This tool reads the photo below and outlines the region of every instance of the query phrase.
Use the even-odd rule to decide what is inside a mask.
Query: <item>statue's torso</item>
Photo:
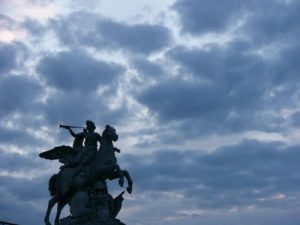
[[[97,150],[97,141],[99,140],[99,136],[101,136],[97,133],[91,132],[85,132],[84,135],[85,141],[84,143],[86,147],[91,148],[96,148]]]

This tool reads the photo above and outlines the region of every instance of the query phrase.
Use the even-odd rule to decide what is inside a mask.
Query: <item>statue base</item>
[[[88,216],[81,217],[77,217],[69,216],[60,220],[60,225],[126,225],[119,220],[115,218],[99,219],[96,218],[96,219],[88,217]]]
[[[70,202],[70,209],[71,215],[60,220],[60,225],[126,225],[119,220],[116,217],[120,210],[122,206],[123,196],[124,192],[120,193],[115,199],[107,192],[106,183],[104,182],[98,182],[93,191],[82,191],[75,194]]]

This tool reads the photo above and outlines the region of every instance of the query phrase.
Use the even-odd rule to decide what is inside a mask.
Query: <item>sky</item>
[[[119,140],[114,145],[122,150],[117,156],[120,167],[129,171],[134,181],[133,195],[125,194],[124,206],[118,217],[126,224],[143,225],[298,225],[300,218],[300,61],[300,2],[296,0],[161,0],[0,0],[0,220],[26,225],[43,225],[43,219],[50,196],[48,192],[48,178],[59,171],[59,163],[39,158],[38,154],[59,145],[72,145],[72,138],[66,130],[59,128],[59,124],[84,126],[86,120],[93,120],[97,127],[96,131],[101,134],[106,124],[114,125],[119,135]],[[117,181],[109,181],[110,192],[115,196],[124,189],[117,186]],[[69,215],[67,206],[62,215]]]

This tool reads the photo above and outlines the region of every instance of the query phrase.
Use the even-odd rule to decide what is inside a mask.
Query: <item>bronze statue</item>
[[[55,224],[60,224],[60,215],[61,211],[66,204],[70,202],[74,195],[79,192],[89,192],[98,182],[105,182],[106,179],[112,180],[118,178],[120,187],[123,187],[125,177],[127,181],[127,192],[131,194],[133,183],[128,171],[120,169],[114,152],[119,152],[121,151],[113,146],[113,142],[118,141],[118,136],[115,129],[107,124],[104,130],[102,136],[95,132],[96,127],[94,123],[88,120],[86,123],[86,128],[81,127],[75,127],[77,128],[84,128],[83,132],[77,134],[70,128],[75,128],[74,126],[59,125],[60,127],[68,129],[70,133],[75,139],[72,147],[68,146],[59,146],[40,154],[40,157],[47,159],[53,160],[57,159],[64,164],[61,168],[58,174],[52,176],[49,181],[49,190],[52,197],[49,201],[46,215],[44,221],[46,225],[51,225],[49,218],[51,210],[56,203],[58,204],[57,208],[57,212],[55,220]],[[113,224],[123,224],[118,220],[115,219]],[[98,150],[98,141],[100,143],[100,147]],[[73,224],[82,224],[77,222]],[[82,144],[84,140],[84,147]]]

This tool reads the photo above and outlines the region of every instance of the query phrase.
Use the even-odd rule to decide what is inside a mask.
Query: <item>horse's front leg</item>
[[[122,188],[124,185],[124,175],[118,164],[117,163],[115,167],[117,172],[119,176],[119,184]]]
[[[44,221],[46,225],[51,225],[50,221],[49,220],[50,213],[53,207],[58,200],[58,198],[59,197],[55,196],[53,197],[49,200],[48,205],[47,211],[45,216]]]
[[[126,189],[129,194],[133,193],[132,192],[133,184],[133,182],[128,171],[126,170],[122,170],[122,172],[127,180],[128,185]]]

